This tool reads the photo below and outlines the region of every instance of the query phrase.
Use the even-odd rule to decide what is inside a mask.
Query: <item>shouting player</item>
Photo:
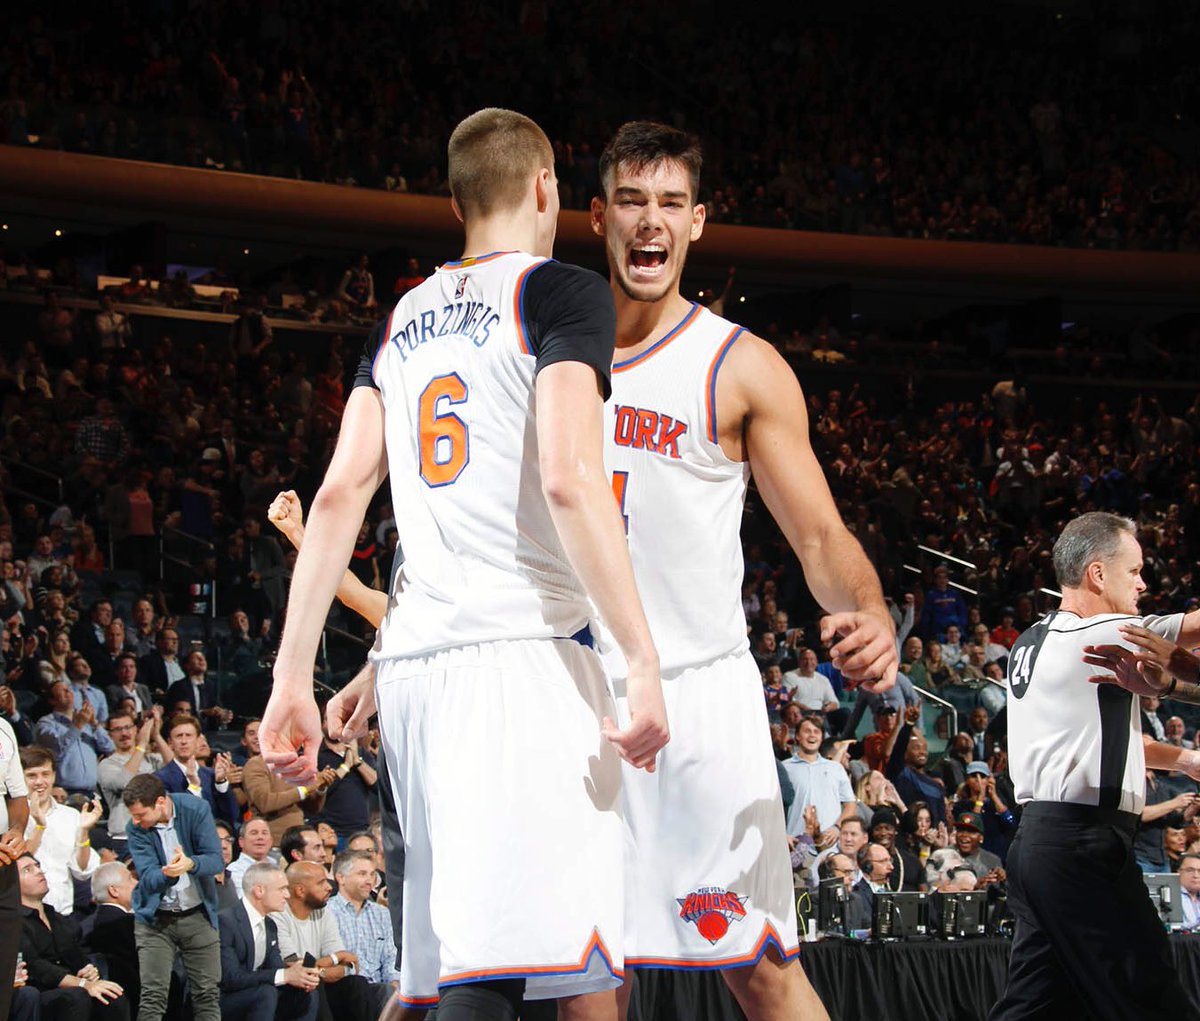
[[[762,496],[801,561],[809,588],[826,612],[821,631],[841,672],[881,690],[893,684],[897,667],[893,627],[874,569],[842,521],[809,441],[805,400],[793,372],[768,343],[682,297],[680,280],[689,245],[702,235],[706,210],[697,200],[701,153],[693,136],[660,124],[633,121],[620,128],[600,158],[602,196],[592,200],[592,228],[605,242],[618,323],[612,398],[606,409],[605,459],[626,526],[634,570],[660,654],[672,739],[654,776],[626,770],[626,813],[633,852],[627,860],[626,962],[628,967],[719,968],[751,1020],[826,1016],[796,960],[797,930],[791,870],[760,677],[749,651],[740,594],[743,578],[740,525],[748,478],[753,473]],[[607,660],[621,705],[631,673],[617,649]]]
[[[322,734],[312,691],[313,662],[324,619],[371,497],[388,473],[405,561],[393,580],[390,604],[374,649],[375,694],[406,850],[400,999],[412,1006],[438,1005],[444,1021],[513,1017],[521,998],[560,997],[560,1012],[571,1018],[613,1017],[622,946],[620,758],[650,770],[668,737],[657,663],[602,461],[602,402],[608,391],[614,328],[611,296],[597,275],[549,260],[559,210],[552,150],[542,130],[521,114],[481,110],[456,127],[449,144],[449,178],[455,212],[465,225],[465,253],[401,299],[360,366],[328,472],[313,505],[291,588],[287,621],[260,735],[264,757],[278,774],[298,784],[313,776]],[[631,662],[631,724],[617,731],[600,661],[590,646],[590,597]],[[486,764],[463,750],[487,748]],[[477,851],[480,833],[487,834],[488,853]]]

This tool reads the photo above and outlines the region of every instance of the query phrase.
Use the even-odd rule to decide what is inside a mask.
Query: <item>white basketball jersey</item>
[[[625,522],[636,581],[664,674],[699,665],[747,647],[746,625],[740,594],[745,565],[739,535],[750,466],[728,459],[716,439],[716,381],[720,365],[743,329],[694,304],[686,316],[663,338],[637,356],[622,361],[619,348],[613,367],[612,396],[605,408],[605,460]],[[606,667],[616,677],[628,672],[622,654],[605,642]]]
[[[1018,803],[1038,801],[1073,803],[1140,813],[1145,806],[1145,763],[1139,699],[1115,685],[1094,685],[1087,679],[1099,671],[1083,662],[1083,646],[1117,644],[1130,648],[1119,632],[1121,624],[1139,624],[1174,642],[1178,637],[1183,615],[1139,617],[1111,614],[1081,618],[1072,613],[1052,612],[1025,631],[1013,646],[1008,659],[1008,747],[1009,769]]]
[[[547,260],[514,251],[446,264],[399,301],[389,319],[371,374],[382,395],[391,492],[404,563],[395,574],[388,611],[371,658],[413,656],[448,647],[502,639],[569,637],[587,624],[592,606],[565,555],[542,492],[534,414],[535,361],[521,315],[523,289],[530,273]]]

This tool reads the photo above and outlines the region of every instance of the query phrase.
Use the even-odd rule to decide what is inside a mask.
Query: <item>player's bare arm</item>
[[[342,577],[335,594],[337,599],[376,628],[380,626],[387,611],[388,594],[365,585],[354,573],[347,569]],[[302,506],[296,491],[290,490],[278,493],[267,511],[268,520],[286,537],[297,551],[301,548],[305,532]]]
[[[604,732],[623,758],[635,765],[653,771],[656,754],[670,739],[659,677],[659,662],[635,583],[619,510],[613,498],[602,456],[602,399],[595,370],[582,362],[564,361],[545,366],[537,375],[536,386],[538,448],[543,489],[550,512],[568,558],[629,664],[628,691],[632,723],[622,732],[606,719]]]
[[[1163,697],[1200,705],[1200,659],[1183,647],[1139,625],[1125,625],[1120,628],[1123,637],[1134,649],[1119,645],[1085,646],[1084,662],[1111,672],[1089,678],[1096,683],[1114,683],[1139,695]]]
[[[1143,735],[1145,760],[1147,768],[1163,771],[1180,771],[1194,779],[1200,779],[1200,751],[1182,748],[1178,746],[1155,741],[1147,736]]]
[[[384,441],[384,416],[381,395],[371,387],[356,387],[348,399],[335,452],[314,503],[290,587],[286,624],[274,669],[274,685],[259,732],[264,760],[279,777],[301,785],[316,776],[316,756],[322,740],[320,717],[313,695],[313,668],[323,625],[370,500],[387,474]]]
[[[822,640],[840,636],[830,651],[834,663],[849,679],[867,682],[870,690],[883,690],[894,684],[898,664],[893,623],[885,605],[878,577],[857,540],[845,527],[808,437],[808,417],[802,390],[791,369],[770,344],[748,333],[733,345],[717,379],[718,436],[724,452],[734,460],[748,460],[760,493],[800,560],[809,587],[817,601],[830,615],[822,621]]]

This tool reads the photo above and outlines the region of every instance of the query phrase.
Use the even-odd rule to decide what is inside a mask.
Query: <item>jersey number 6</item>
[[[469,461],[469,430],[465,421],[449,408],[466,402],[469,389],[457,372],[433,378],[421,394],[418,403],[418,418],[420,473],[423,480],[432,488],[454,484]]]

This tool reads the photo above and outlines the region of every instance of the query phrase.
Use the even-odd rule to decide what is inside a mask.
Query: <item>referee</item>
[[[1068,523],[1052,550],[1055,570],[1063,594],[1061,606],[1024,632],[1011,649],[1008,668],[1009,765],[1016,796],[1025,809],[1007,860],[1009,902],[1017,922],[1006,991],[990,1013],[990,1021],[1075,1017],[1081,1002],[1096,1021],[1176,1021],[1194,1009],[1180,983],[1162,923],[1153,908],[1133,856],[1132,839],[1145,803],[1145,768],[1176,769],[1200,779],[1200,752],[1152,742],[1142,737],[1138,699],[1121,687],[1088,683],[1094,671],[1084,663],[1084,646],[1122,643],[1120,625],[1139,624],[1169,640],[1188,646],[1200,645],[1200,613],[1138,618],[1137,602],[1146,585],[1141,579],[1142,557],[1132,520],[1096,511]]]

